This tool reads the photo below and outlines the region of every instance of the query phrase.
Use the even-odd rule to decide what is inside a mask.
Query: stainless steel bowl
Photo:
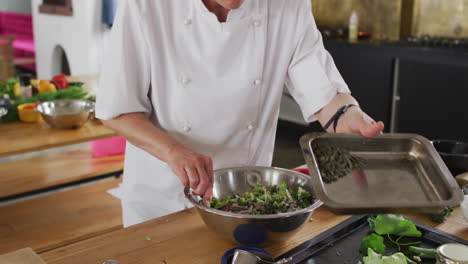
[[[55,101],[45,102],[38,104],[35,109],[39,112],[45,121],[52,127],[62,129],[76,129],[82,126],[90,119],[91,115],[94,111],[95,104],[93,102],[84,100],[59,100]]]
[[[187,199],[194,205],[204,221],[206,225],[216,233],[228,239],[241,244],[253,246],[261,246],[278,243],[282,243],[286,241],[300,229],[308,220],[315,209],[322,205],[321,201],[317,200],[309,207],[304,209],[292,212],[272,215],[251,215],[232,213],[214,209],[200,204],[201,197],[191,194],[190,188],[185,188],[184,192]],[[229,195],[242,193],[251,189],[258,183],[268,185],[276,185],[285,180],[293,189],[301,186],[308,191],[313,193],[312,184],[308,175],[285,169],[266,167],[240,167],[217,170],[214,173],[214,186],[213,197],[219,198],[223,198]]]

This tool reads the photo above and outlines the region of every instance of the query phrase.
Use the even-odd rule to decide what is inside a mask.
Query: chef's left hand
[[[366,137],[374,137],[383,132],[384,127],[384,123],[380,121],[376,122],[358,107],[352,107],[348,109],[338,121],[337,129],[336,133],[355,133],[360,134]]]
[[[383,122],[376,122],[370,117],[360,108],[358,102],[350,94],[342,93],[338,93],[328,104],[319,111],[316,115],[322,126],[326,125],[339,109],[346,105],[356,105],[349,108],[339,119],[338,118],[336,132],[339,133],[353,133],[360,134],[366,137],[372,137],[376,136],[382,132],[384,128]],[[332,133],[335,132],[333,124],[328,128],[328,132]]]

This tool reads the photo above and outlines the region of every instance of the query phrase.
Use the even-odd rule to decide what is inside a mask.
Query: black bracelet
[[[349,108],[354,107],[354,106],[357,107],[359,106],[352,104],[348,104],[339,108],[337,111],[331,118],[324,127],[325,130],[329,130],[328,129],[333,123],[333,127],[335,134],[338,122],[342,115],[347,112]]]

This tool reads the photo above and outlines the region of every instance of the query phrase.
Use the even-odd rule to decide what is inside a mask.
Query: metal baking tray
[[[282,255],[276,258],[278,260],[292,258],[291,264],[311,264],[346,263],[353,264],[362,261],[363,256],[359,251],[359,246],[363,238],[372,233],[367,220],[369,215],[357,215],[346,220]],[[441,245],[451,243],[463,244],[468,246],[468,241],[425,225],[415,222],[416,228],[422,232],[422,237],[418,239],[421,243],[417,247],[430,248],[436,248]],[[394,248],[387,248],[387,255],[395,253],[399,251]],[[433,263],[433,261],[422,260],[421,264],[426,264]]]
[[[383,134],[373,138],[366,138],[358,135],[344,134],[312,133],[303,136],[300,141],[301,147],[312,178],[315,194],[335,213],[357,214],[364,213],[432,213],[440,211],[447,207],[456,207],[462,202],[463,198],[462,192],[455,180],[431,143],[424,137],[413,134]],[[333,183],[328,184],[322,181],[321,175],[313,149],[324,144],[329,144],[349,150],[353,155],[364,158],[367,164],[361,169],[355,170],[344,177]]]

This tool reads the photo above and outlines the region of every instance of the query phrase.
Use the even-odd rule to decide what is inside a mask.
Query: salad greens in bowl
[[[252,246],[262,246],[275,243],[282,243],[286,241],[299,230],[309,219],[315,209],[322,205],[321,201],[315,198],[309,176],[295,171],[285,169],[268,167],[239,167],[218,170],[214,170],[214,182],[213,197],[209,204],[204,204],[201,197],[192,194],[189,188],[184,188],[185,196],[196,208],[206,225],[217,234],[240,244]]]

